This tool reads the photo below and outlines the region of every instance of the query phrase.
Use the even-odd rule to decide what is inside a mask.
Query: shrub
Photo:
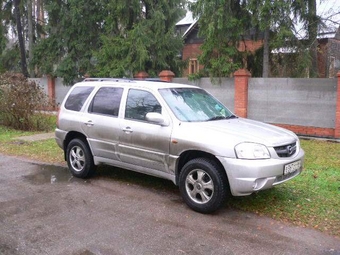
[[[47,119],[40,112],[50,107],[48,98],[42,89],[34,82],[29,81],[22,74],[7,73],[9,72],[0,75],[0,120],[3,125],[17,129],[35,131],[47,130],[50,126]]]

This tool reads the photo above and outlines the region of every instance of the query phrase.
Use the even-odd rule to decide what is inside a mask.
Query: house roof
[[[193,23],[194,21],[192,14],[192,12],[191,11],[187,11],[186,16],[178,22],[177,21],[176,26],[187,25],[189,25]]]
[[[318,39],[326,39],[324,38],[330,39],[335,38],[336,34],[336,31],[332,31],[334,32],[329,32],[319,33],[317,36]]]
[[[195,28],[198,23],[198,19],[195,19],[193,22],[184,33],[182,36],[184,38],[186,38],[189,33]]]

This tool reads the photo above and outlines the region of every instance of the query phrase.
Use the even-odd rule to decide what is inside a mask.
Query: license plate
[[[294,172],[301,168],[301,161],[297,161],[292,163],[291,163],[284,166],[283,176],[284,175],[286,175]]]

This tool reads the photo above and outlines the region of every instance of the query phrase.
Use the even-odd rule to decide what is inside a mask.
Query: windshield
[[[230,118],[235,117],[226,107],[205,91],[201,89],[197,88],[170,88],[166,89],[160,89],[159,91],[171,109],[178,119],[182,121],[193,122],[214,120]]]

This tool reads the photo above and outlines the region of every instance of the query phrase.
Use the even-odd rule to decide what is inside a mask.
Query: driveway
[[[296,227],[281,223],[268,218],[225,208],[212,215],[202,215],[191,210],[182,202],[178,190],[170,182],[132,173],[136,177],[144,180],[140,183],[136,181],[122,180],[115,169],[103,169],[93,178],[87,181],[72,178],[65,167],[44,165],[32,162],[27,162],[0,154],[0,254],[70,254],[74,255],[139,254],[323,254],[340,254],[340,240],[313,230]]]

